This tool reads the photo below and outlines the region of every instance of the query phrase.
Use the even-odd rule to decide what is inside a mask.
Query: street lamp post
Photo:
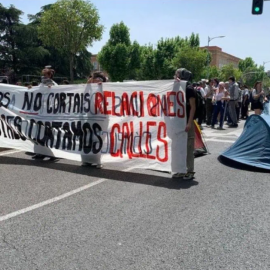
[[[218,38],[223,38],[226,36],[218,36],[211,38],[208,36],[208,47],[207,45],[208,49],[208,51],[210,54],[209,49],[209,45],[212,40]],[[208,58],[207,68],[208,72],[207,70],[207,79],[209,79],[209,75],[210,69],[209,71],[210,63],[209,59]]]

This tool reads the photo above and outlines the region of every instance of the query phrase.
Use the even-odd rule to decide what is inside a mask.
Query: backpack
[[[249,91],[248,94],[248,96],[246,100],[246,104],[244,105],[248,106],[252,101],[252,95]],[[245,92],[244,91],[244,93],[245,93]]]
[[[196,93],[195,104],[196,102],[196,109],[195,113],[194,118],[195,119],[199,118],[202,114],[203,113],[203,109],[204,99],[201,94],[200,91],[196,90],[194,90]]]
[[[203,109],[204,99],[201,94],[200,91],[196,90],[192,85],[188,85],[187,88],[192,89],[195,93],[196,94],[195,97],[195,101],[196,109],[194,117],[194,120],[199,118],[202,114],[203,113]],[[186,104],[188,107],[189,105],[189,103],[187,99]]]

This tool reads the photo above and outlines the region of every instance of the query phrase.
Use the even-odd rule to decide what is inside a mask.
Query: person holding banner
[[[55,72],[52,68],[51,70],[51,66],[46,66],[45,69],[42,70],[42,76],[43,74],[41,81],[41,85],[48,86],[50,89],[52,85],[58,85],[52,80],[55,73]],[[32,158],[32,159],[39,160],[44,160],[47,156],[40,154],[35,154]],[[55,157],[49,157],[50,159],[48,160],[53,161],[55,161],[59,159]]]
[[[94,72],[92,76],[90,76],[87,82],[87,84],[92,84],[96,83],[100,85],[102,85],[102,82],[106,82],[107,81],[105,77],[101,72]],[[93,163],[91,160],[91,162],[85,161],[83,158],[82,166],[94,166],[98,169],[104,168],[103,167],[103,165],[101,163],[101,155],[102,154],[98,153],[95,158],[96,160],[97,161]],[[90,90],[91,92],[91,87]]]
[[[57,83],[56,83],[52,80],[55,73],[55,72],[52,68],[51,70],[51,66],[46,66],[45,69],[42,70],[42,76],[43,74],[42,78],[41,83],[42,84],[49,87],[49,88],[53,85],[57,85]]]
[[[184,180],[192,180],[194,177],[195,172],[194,171],[194,154],[195,132],[195,126],[194,124],[196,108],[196,93],[193,87],[190,82],[192,78],[192,73],[184,69],[178,69],[176,72],[175,76],[175,80],[180,82],[181,80],[185,80],[187,81],[186,92],[186,118],[187,122],[186,126],[185,131],[188,135],[187,144],[187,160],[186,158],[187,166],[187,172],[186,174],[178,173],[173,174],[173,178],[181,178]]]

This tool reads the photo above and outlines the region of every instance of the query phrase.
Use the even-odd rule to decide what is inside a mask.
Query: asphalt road
[[[204,135],[211,154],[195,159],[196,179],[191,182],[172,180],[170,174],[147,170],[142,171],[134,170],[129,171],[123,167],[116,168],[107,166],[101,170],[81,167],[79,163],[65,160],[55,163],[34,161],[22,152],[10,153],[0,152],[0,269],[21,270],[43,269],[54,270],[85,269],[94,270],[126,270],[223,269],[270,269],[270,182],[269,173],[259,171],[255,172],[239,167],[233,167],[218,162],[218,155],[233,143],[241,133],[242,123],[238,129],[230,129],[223,131],[204,129]]]

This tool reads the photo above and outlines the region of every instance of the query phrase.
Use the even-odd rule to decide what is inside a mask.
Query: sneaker
[[[225,129],[221,127],[217,127],[217,130],[225,130]]]
[[[238,126],[238,124],[233,124],[229,125],[229,128],[237,128]]]
[[[214,127],[212,124],[211,129],[215,129],[215,125]]]
[[[102,169],[103,167],[103,165],[101,164],[97,164],[96,167],[98,169]]]
[[[182,178],[187,174],[183,173],[176,173],[172,175],[172,178]]]
[[[192,180],[194,177],[195,172],[188,172],[183,178],[183,180]]]

